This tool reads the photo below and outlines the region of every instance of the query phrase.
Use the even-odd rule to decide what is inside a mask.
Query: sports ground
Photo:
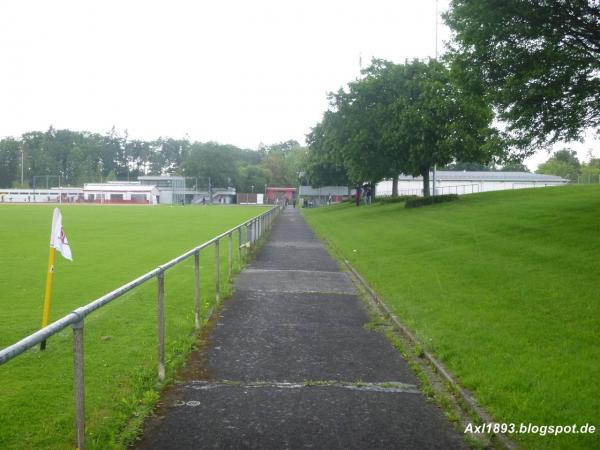
[[[461,196],[458,202],[405,210],[402,203],[355,207],[349,204],[304,211],[305,218],[340,262],[347,259],[416,335],[423,349],[436,355],[499,423],[545,426],[598,424],[600,362],[600,306],[597,293],[597,275],[600,270],[600,189],[596,186],[570,186]],[[258,208],[190,208],[64,207],[63,223],[73,250],[74,263],[58,258],[52,316],[58,317],[258,213]],[[87,442],[89,448],[121,448],[137,431],[143,417],[156,401],[156,284],[151,282],[91,316],[86,325]],[[73,442],[71,335],[67,330],[52,339],[44,355],[35,349],[0,368],[5,393],[0,404],[0,416],[8,418],[0,430],[0,448],[68,448]],[[51,208],[15,206],[0,209],[7,233],[2,237],[1,307],[0,348],[37,329],[40,320]],[[172,376],[193,345],[193,260],[166,274],[168,376]],[[598,433],[585,435],[565,434],[557,436],[526,433],[510,436],[525,449],[594,448]],[[203,298],[214,299],[213,272],[214,260],[209,251],[202,260]],[[215,305],[206,302],[202,317]]]
[[[72,249],[74,261],[70,262],[57,256],[50,321],[56,319],[258,214],[266,209],[259,207],[182,207],[62,206],[63,225]],[[88,448],[119,448],[135,429],[141,417],[156,400],[156,281],[152,280],[89,316],[85,326],[86,402]],[[42,353],[36,348],[2,366],[0,372],[2,382],[0,448],[70,448],[73,444],[72,341],[70,328],[48,340],[48,348]],[[40,326],[53,206],[27,205],[5,205],[0,208],[0,216],[4,231],[1,238],[0,305],[0,347],[5,347],[37,330]],[[192,258],[165,273],[165,290],[167,376],[171,375],[194,343],[194,263]],[[201,254],[202,317],[214,307],[214,252],[211,248]],[[221,257],[222,290],[226,293],[231,287],[226,280],[227,258]],[[226,239],[221,248],[227,248]]]

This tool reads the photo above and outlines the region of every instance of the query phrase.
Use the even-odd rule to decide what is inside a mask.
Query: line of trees
[[[0,188],[41,186],[49,178],[52,185],[81,186],[85,183],[117,180],[134,181],[141,175],[179,175],[189,177],[188,187],[207,188],[210,179],[211,185],[221,187],[232,186],[243,192],[261,192],[265,185],[296,186],[307,150],[293,140],[268,146],[263,145],[257,150],[245,149],[213,142],[192,142],[188,139],[159,138],[152,141],[128,139],[127,132],[119,133],[114,128],[105,134],[55,129],[51,127],[45,132],[27,132],[18,138],[7,138],[0,140]],[[23,186],[21,186],[21,172],[23,176]]]
[[[557,151],[545,162],[539,165],[536,172],[542,174],[557,175],[562,177],[571,181],[580,181],[584,183],[600,183],[600,158],[594,158],[590,152],[588,162],[580,162],[575,151],[566,148]]]
[[[485,164],[506,154],[499,134],[491,125],[493,113],[483,97],[462,89],[453,72],[441,62],[435,60],[423,61],[415,59],[411,62],[397,64],[382,60],[373,60],[370,66],[362,72],[362,77],[329,96],[330,106],[323,119],[308,135],[309,151],[307,176],[312,185],[327,184],[332,174],[336,174],[336,182],[345,179],[349,183],[377,182],[385,178],[393,179],[392,197],[398,195],[398,175],[402,173],[423,177],[423,194],[429,196],[429,174],[435,165],[444,166],[454,161],[471,161]]]
[[[429,172],[435,166],[473,164],[482,167],[500,165],[522,169],[521,160],[539,150],[551,148],[555,143],[581,139],[587,130],[600,127],[600,0],[557,1],[531,0],[452,0],[444,19],[455,34],[446,56],[441,60],[415,60],[401,64],[374,59],[361,77],[329,96],[330,106],[308,136],[309,149],[306,177],[314,185],[369,182],[374,183],[384,178],[394,179],[393,195],[397,194],[397,177],[400,173],[423,176],[425,196],[429,194]],[[492,125],[502,123],[501,132]]]

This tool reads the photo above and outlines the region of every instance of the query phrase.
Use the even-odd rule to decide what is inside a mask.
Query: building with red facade
[[[286,203],[291,204],[295,197],[297,189],[293,187],[266,187],[266,203],[271,204],[282,204]]]

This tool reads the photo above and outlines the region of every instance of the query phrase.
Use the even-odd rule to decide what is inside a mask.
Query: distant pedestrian
[[[329,194],[327,202],[328,205],[331,205],[332,201],[332,196],[333,195]]]
[[[356,206],[360,206],[361,196],[361,186],[359,185],[358,184],[355,188],[355,198]]]
[[[371,205],[372,199],[372,187],[369,183],[365,188],[365,202],[367,205]]]

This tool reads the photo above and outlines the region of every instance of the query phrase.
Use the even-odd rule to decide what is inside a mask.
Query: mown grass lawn
[[[600,428],[600,300],[600,186],[569,186],[565,187],[496,192],[464,196],[457,202],[406,210],[403,204],[377,205],[356,207],[348,204],[305,211],[305,215],[318,234],[330,243],[339,256],[349,260],[399,316],[416,334],[425,347],[436,354],[500,423],[551,425],[592,424]],[[600,438],[598,430],[594,435],[541,436],[529,434],[511,435],[526,448],[545,449],[598,448]]]
[[[62,206],[63,224],[73,252],[74,262],[70,262],[57,255],[51,321],[60,317],[265,210],[254,207],[184,207]],[[85,358],[87,439],[88,449],[122,448],[124,440],[130,438],[143,413],[157,399],[156,281],[152,280],[89,316],[85,323]],[[72,332],[68,328],[49,340],[46,352],[33,349],[0,367],[0,449],[65,449],[74,447],[72,385]],[[2,231],[0,238],[0,348],[7,346],[38,329],[40,325],[50,229],[53,207],[36,205],[5,205],[0,208]],[[165,273],[166,352],[168,376],[174,372],[194,343],[194,257]],[[215,262],[213,246],[201,254],[201,283],[204,319],[214,306],[214,284]],[[227,238],[221,242],[221,270],[222,290],[227,292]]]

